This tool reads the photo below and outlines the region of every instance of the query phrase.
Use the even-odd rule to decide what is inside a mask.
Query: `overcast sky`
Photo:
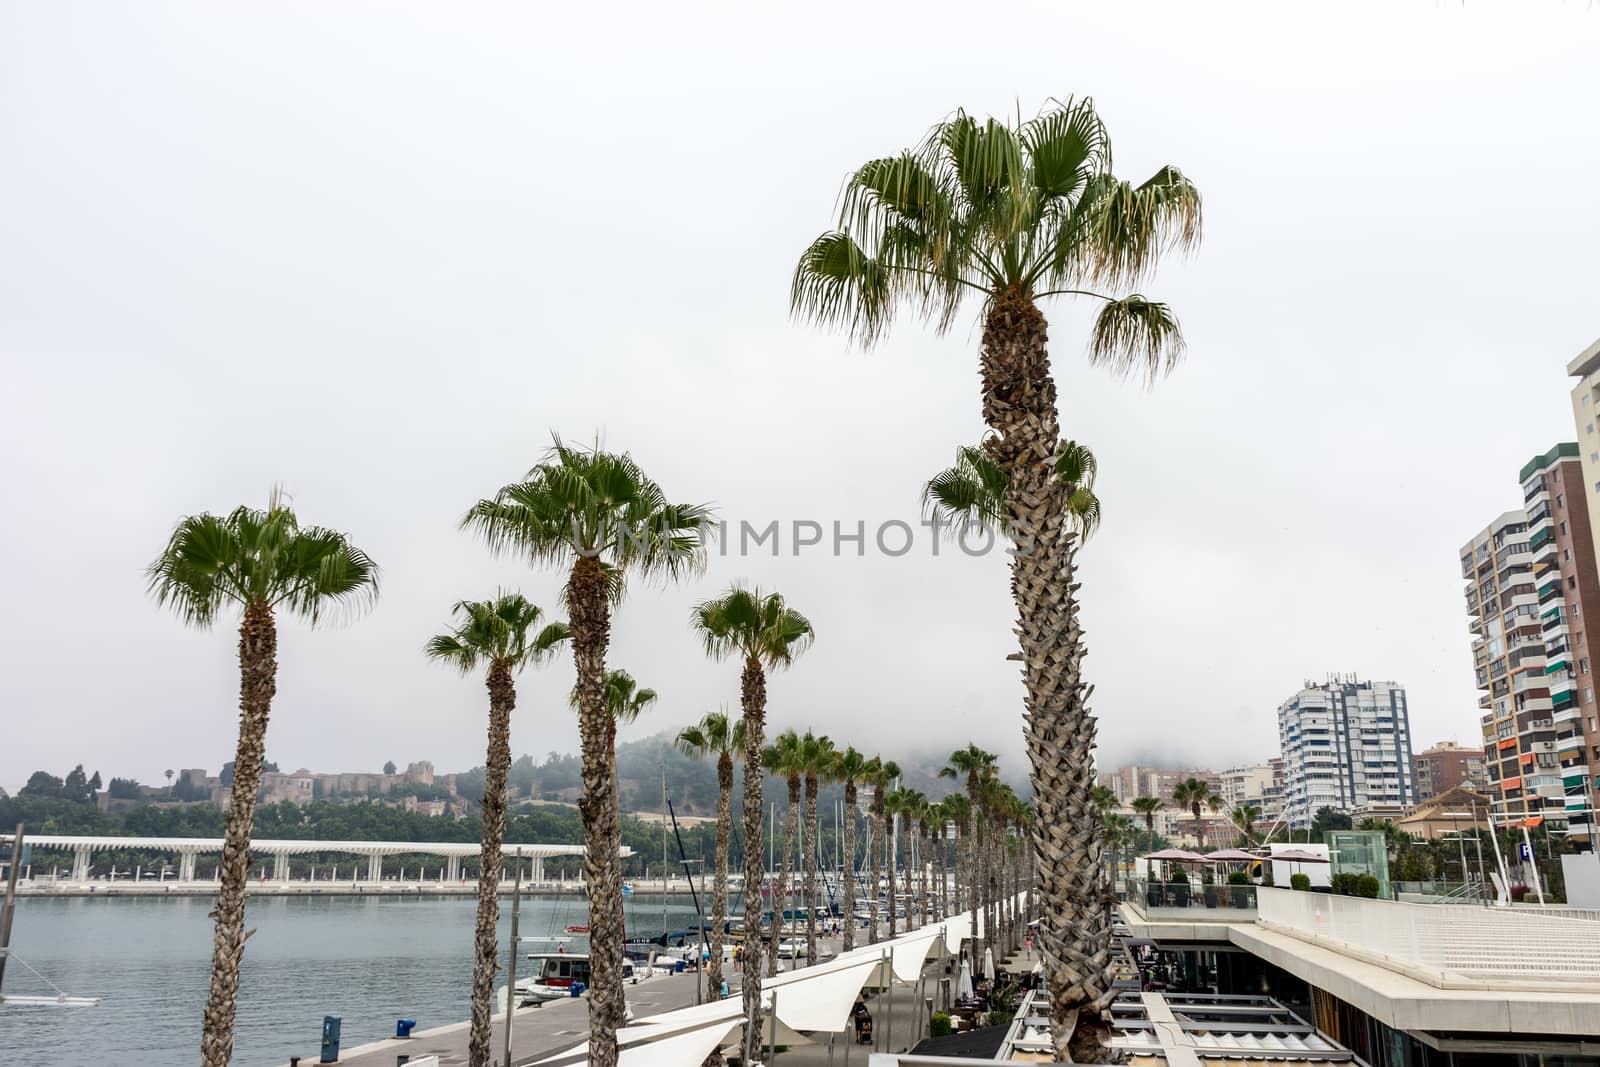
[[[1080,558],[1102,766],[1137,756],[1220,766],[1276,755],[1275,707],[1307,679],[1347,671],[1407,685],[1417,743],[1479,736],[1457,547],[1519,498],[1517,468],[1573,431],[1563,364],[1599,336],[1600,12],[1583,3],[1371,5],[797,5],[0,4],[0,763],[0,785],[73,764],[156,782],[165,768],[219,767],[235,747],[237,675],[234,628],[189,632],[147,598],[142,573],[181,514],[263,504],[274,481],[288,486],[301,519],[344,529],[385,567],[381,603],[353,625],[315,631],[285,620],[268,754],[288,769],[355,770],[428,757],[443,772],[483,761],[485,692],[419,655],[456,600],[515,586],[554,610],[560,576],[489,554],[455,526],[467,506],[536,463],[553,432],[631,452],[676,500],[713,503],[731,522],[785,523],[783,555],[714,556],[703,580],[676,589],[635,586],[617,616],[610,660],[661,692],[660,705],[624,737],[673,728],[738,697],[737,666],[706,662],[685,625],[690,604],[743,577],[784,591],[817,625],[816,648],[771,687],[770,719],[888,754],[974,740],[1021,761],[1021,685],[1011,664],[1005,561],[918,542],[906,556],[832,554],[831,525],[916,520],[919,484],[980,434],[976,304],[945,337],[907,318],[871,353],[787,316],[787,285],[797,253],[831,221],[841,180],[852,166],[911,144],[950,110],[1032,114],[1050,95],[1091,94],[1111,130],[1118,173],[1134,180],[1176,162],[1205,194],[1205,245],[1145,287],[1182,315],[1189,359],[1151,392],[1085,367],[1086,307],[1048,307],[1064,429],[1099,454],[1105,527]],[[577,746],[567,661],[522,678],[513,748],[538,754]],[[822,522],[825,543],[791,555],[794,520]]]

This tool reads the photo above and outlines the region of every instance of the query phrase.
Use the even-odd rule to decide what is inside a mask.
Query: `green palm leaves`
[[[529,471],[524,481],[505,486],[491,499],[480,500],[462,520],[463,527],[479,533],[494,550],[523,555],[532,562],[567,566],[580,558],[598,560],[607,567],[613,583],[621,582],[624,573],[674,578],[703,568],[711,511],[707,506],[670,503],[659,485],[647,476],[628,454],[572,447],[557,438],[541,463]]]
[[[224,517],[203,514],[182,518],[163,552],[147,569],[149,591],[160,605],[171,606],[184,622],[202,629],[210,626],[224,607],[257,605],[286,609],[315,623],[331,607],[361,608],[370,604],[378,594],[378,566],[343,534],[320,527],[301,527],[295,514],[275,491],[267,509],[237,508]]]
[[[570,637],[570,630],[564,622],[553,622],[541,626],[543,611],[519,593],[502,593],[488,601],[460,601],[452,610],[459,621],[452,631],[432,637],[423,649],[428,658],[446,663],[466,675],[482,664],[502,663],[514,670],[544,662]]]
[[[736,653],[757,662],[765,669],[787,667],[810,646],[815,636],[811,624],[805,616],[789,607],[781,595],[734,584],[723,596],[697,604],[691,612],[691,628],[701,637],[707,656],[720,660]]]
[[[724,712],[712,712],[707,714],[697,723],[679,731],[675,738],[675,746],[686,756],[696,759],[736,755],[743,749],[745,724],[741,718],[731,717]]]
[[[635,722],[644,711],[658,700],[658,692],[649,688],[641,688],[628,671],[619,669],[605,671],[602,689],[604,707],[613,722],[623,724]],[[574,711],[582,708],[579,691],[575,687],[569,698],[569,704]]]
[[[898,307],[907,306],[945,330],[970,290],[991,298],[1008,289],[1032,298],[1064,294],[1091,296],[1105,302],[1094,331],[1090,355],[1121,373],[1140,368],[1153,376],[1178,358],[1182,337],[1167,306],[1136,295],[1116,297],[1095,291],[1095,287],[1126,287],[1142,281],[1164,251],[1192,249],[1201,238],[1201,195],[1176,167],[1165,166],[1139,186],[1115,178],[1108,134],[1089,99],[1054,101],[1035,118],[1012,126],[992,119],[981,124],[962,111],[936,125],[919,147],[861,165],[846,181],[837,227],[816,239],[800,257],[791,284],[791,309],[798,316],[845,328],[867,346],[880,338]]]
[[[924,511],[951,529],[965,526],[1006,532],[1010,475],[979,446],[960,446],[954,465],[931,478],[924,487],[922,501]],[[1057,478],[1069,487],[1066,503],[1067,514],[1082,539],[1086,539],[1100,525],[1101,505],[1093,489],[1096,467],[1094,456],[1087,447],[1072,441],[1059,442],[1054,462]]]

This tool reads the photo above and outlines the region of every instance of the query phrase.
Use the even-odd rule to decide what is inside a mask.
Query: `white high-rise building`
[[[1409,806],[1417,800],[1405,689],[1393,681],[1357,681],[1354,676],[1332,676],[1323,684],[1306,683],[1303,689],[1279,706],[1278,718],[1284,773],[1283,805],[1287,822],[1296,828],[1308,825],[1322,806],[1345,812],[1360,808]]]

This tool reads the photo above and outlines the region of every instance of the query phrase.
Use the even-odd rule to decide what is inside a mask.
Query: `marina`
[[[235,1063],[240,1067],[272,1067],[316,1049],[323,1015],[340,1015],[346,1048],[392,1036],[398,1018],[416,1019],[419,1031],[455,1024],[469,1016],[474,900],[469,896],[382,895],[352,896],[275,896],[252,902],[247,924],[257,929],[242,974]],[[18,955],[57,985],[76,995],[100,997],[98,1007],[71,1010],[7,1007],[0,1011],[0,1061],[26,1063],[97,1062],[106,1049],[115,1048],[117,1067],[160,1067],[192,1059],[210,971],[212,899],[193,895],[163,900],[132,896],[116,899],[22,897],[18,905],[12,943]],[[521,924],[525,934],[555,930],[585,920],[586,904],[580,896],[531,897],[522,903]],[[628,919],[637,933],[660,933],[663,898],[640,890],[628,904]],[[694,911],[687,896],[666,898],[668,922],[677,928],[693,925]],[[8,994],[49,993],[15,968],[5,978]],[[509,909],[503,905],[500,926],[502,943],[510,936]]]

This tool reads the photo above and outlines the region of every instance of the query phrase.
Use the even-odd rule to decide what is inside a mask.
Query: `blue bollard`
[[[342,1022],[341,1017],[329,1015],[324,1018],[322,1034],[320,1063],[334,1063],[338,1061],[340,1045],[340,1035]]]
[[[410,1038],[412,1029],[416,1026],[416,1019],[397,1019],[396,1026],[396,1038]]]

